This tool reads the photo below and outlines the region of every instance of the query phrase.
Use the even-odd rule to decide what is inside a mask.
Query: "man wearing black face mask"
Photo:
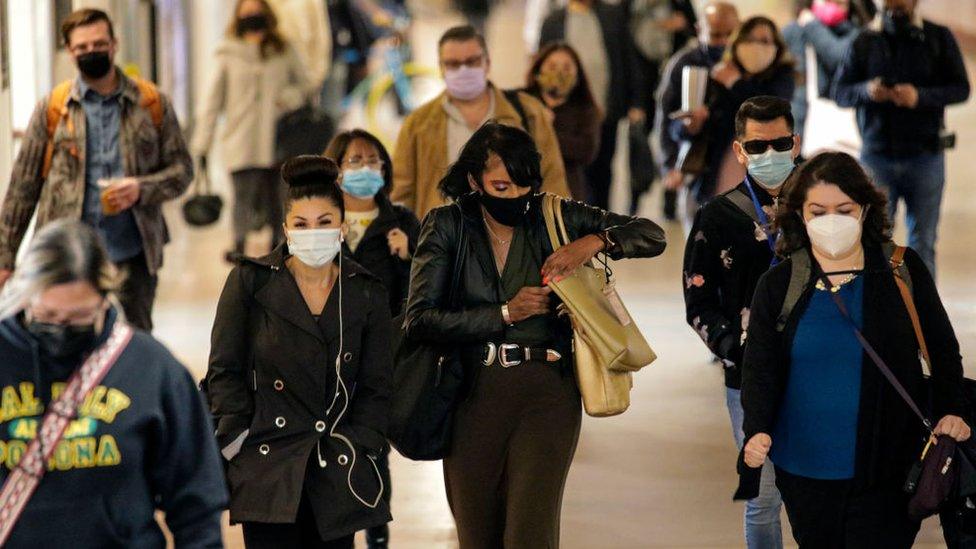
[[[59,84],[35,109],[14,166],[0,216],[0,287],[12,274],[14,259],[32,217],[36,211],[38,228],[58,219],[78,219],[97,229],[113,262],[125,276],[118,295],[126,316],[132,325],[149,331],[152,327],[151,313],[168,233],[161,211],[162,204],[181,195],[192,179],[192,164],[170,101],[147,81],[126,77],[114,64],[117,43],[110,18],[102,11],[82,8],[67,17],[61,27],[62,37],[78,68],[79,78]]]
[[[833,97],[841,107],[856,107],[858,124],[863,141],[861,159],[872,174],[876,183],[888,193],[891,219],[900,199],[906,202],[910,234],[909,245],[919,253],[931,271],[935,274],[935,247],[945,179],[945,149],[951,146],[942,136],[945,106],[965,101],[969,97],[970,87],[963,59],[950,29],[920,18],[916,10],[918,0],[884,0],[883,9],[871,26],[856,39],[836,74]]]
[[[729,2],[710,2],[703,8],[698,43],[688,46],[674,55],[665,68],[656,92],[657,104],[654,123],[659,137],[655,157],[660,159],[660,168],[666,189],[676,190],[683,184],[683,176],[676,167],[680,142],[676,137],[683,133],[685,122],[681,120],[672,120],[669,115],[682,109],[682,75],[684,67],[702,67],[709,70],[720,61],[730,37],[739,24],[737,8]],[[703,107],[693,113],[687,124],[688,131],[693,134],[700,132],[708,116],[707,108]]]

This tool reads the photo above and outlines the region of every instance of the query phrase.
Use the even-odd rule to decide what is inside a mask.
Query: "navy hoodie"
[[[49,461],[46,473],[14,529],[6,548],[71,547],[76,548],[137,547],[165,547],[165,540],[153,516],[156,509],[163,510],[178,547],[221,547],[220,517],[228,498],[209,416],[189,373],[163,346],[147,334],[138,330],[112,369],[88,397]],[[80,362],[58,363],[40,356],[36,343],[17,317],[0,321],[0,482],[4,482],[35,434],[53,391],[57,394]],[[110,310],[99,344],[106,338],[118,314]]]

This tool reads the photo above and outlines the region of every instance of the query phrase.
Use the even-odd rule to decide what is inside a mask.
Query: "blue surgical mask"
[[[344,170],[341,187],[345,192],[354,197],[361,198],[370,198],[376,195],[383,187],[385,182],[381,173],[368,167],[365,167],[354,170]]]
[[[754,155],[748,155],[748,174],[765,189],[770,190],[779,188],[794,169],[795,164],[792,151],[779,152],[770,147],[765,153]]]

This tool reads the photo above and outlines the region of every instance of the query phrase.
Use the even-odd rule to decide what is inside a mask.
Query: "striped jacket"
[[[54,150],[50,171],[46,180],[41,175],[48,135],[47,130],[48,96],[40,101],[33,113],[12,172],[0,215],[0,269],[13,269],[17,251],[36,210],[38,229],[51,221],[65,218],[81,220],[85,191],[85,116],[76,82],[70,92],[66,114],[61,117],[53,136]],[[150,272],[155,274],[163,263],[163,248],[170,238],[161,209],[162,204],[181,195],[190,184],[193,173],[192,163],[176,116],[169,100],[161,94],[163,120],[159,128],[154,125],[150,112],[139,106],[140,93],[135,83],[119,71],[122,103],[120,145],[125,176],[138,177],[140,184],[140,197],[133,210]]]

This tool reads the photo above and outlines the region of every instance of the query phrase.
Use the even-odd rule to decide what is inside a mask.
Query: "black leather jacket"
[[[492,340],[506,328],[500,308],[503,303],[499,279],[478,200],[470,194],[459,198],[458,205],[447,205],[432,210],[424,220],[413,262],[406,318],[408,337],[444,343],[448,342],[473,345]],[[611,213],[579,202],[563,199],[563,218],[571,240],[606,231],[615,245],[609,254],[612,259],[650,257],[661,255],[666,245],[664,231],[650,220]],[[463,212],[463,226],[468,235],[460,282],[460,310],[450,310],[447,305],[461,212]],[[535,194],[527,217],[529,241],[542,242],[543,260],[552,253],[541,209],[542,194]]]

